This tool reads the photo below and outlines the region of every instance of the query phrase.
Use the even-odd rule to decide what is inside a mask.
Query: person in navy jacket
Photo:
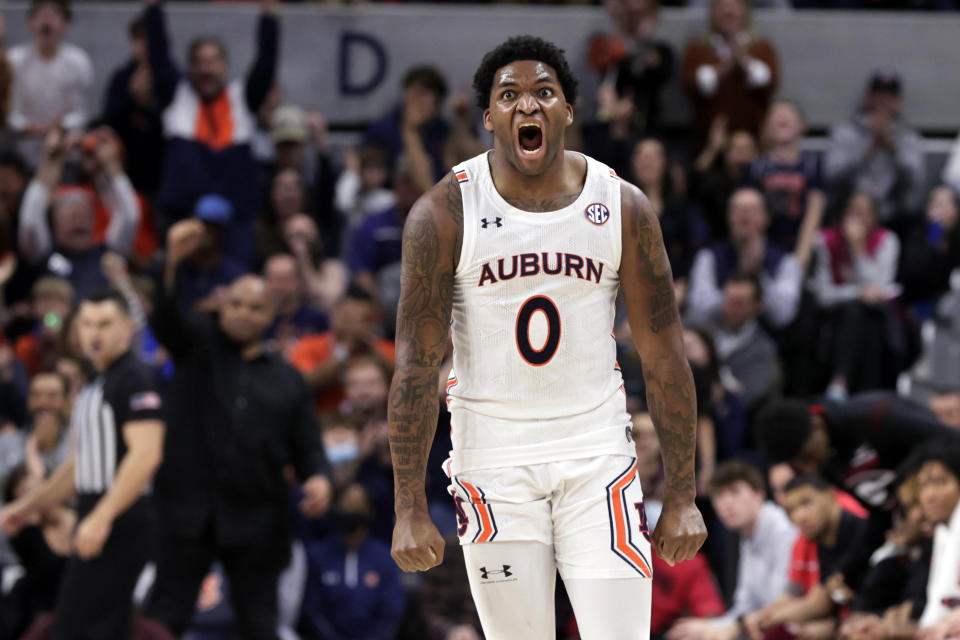
[[[335,504],[334,518],[339,532],[324,539],[306,544],[308,575],[301,611],[301,632],[303,640],[390,640],[394,637],[405,607],[404,593],[398,570],[391,557],[389,545],[368,535],[368,529],[373,517],[373,509],[365,488],[358,484],[350,484],[342,491]]]

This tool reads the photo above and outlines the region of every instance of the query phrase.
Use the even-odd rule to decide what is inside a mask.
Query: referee
[[[53,640],[124,640],[130,636],[132,592],[149,555],[155,519],[149,499],[150,480],[161,461],[165,426],[160,418],[161,400],[150,370],[129,351],[135,328],[125,299],[117,292],[109,291],[86,298],[79,307],[78,329],[81,348],[96,370],[97,378],[83,387],[75,400],[71,424],[74,446],[71,456],[40,487],[0,511],[0,522],[9,534],[17,532],[38,510],[60,503],[77,493],[78,525],[74,535],[73,552],[62,581],[56,607]]]

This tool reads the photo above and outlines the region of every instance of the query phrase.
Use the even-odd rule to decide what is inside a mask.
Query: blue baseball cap
[[[216,194],[209,194],[201,197],[197,202],[194,209],[194,216],[201,221],[225,226],[229,224],[233,216],[233,205],[225,198]]]

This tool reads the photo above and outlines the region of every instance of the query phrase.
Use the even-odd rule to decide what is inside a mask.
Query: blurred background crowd
[[[700,35],[679,50],[660,37],[658,0],[607,0],[608,32],[583,35],[599,89],[567,134],[567,147],[595,157],[644,190],[661,222],[685,325],[685,346],[698,389],[698,491],[712,537],[697,560],[673,567],[656,562],[653,632],[671,640],[754,638],[947,638],[960,633],[960,452],[960,139],[946,162],[933,165],[902,104],[910,80],[897,69],[878,68],[862,79],[861,98],[850,113],[838,113],[822,144],[812,151],[802,104],[778,96],[783,74],[777,44],[752,26],[752,10],[790,7],[788,0],[711,0]],[[263,336],[266,349],[294,365],[309,386],[336,494],[330,514],[308,520],[296,508],[302,490],[288,473],[288,531],[271,539],[287,563],[277,595],[280,637],[331,640],[474,640],[482,638],[456,542],[459,505],[451,501],[440,465],[450,447],[443,371],[436,388],[440,415],[427,483],[433,518],[449,541],[444,564],[425,575],[400,575],[390,557],[393,484],[386,423],[403,222],[416,199],[455,164],[492,146],[469,95],[449,90],[442,60],[406,69],[393,109],[359,129],[332,135],[322,112],[286,102],[279,79],[282,3],[264,2],[254,33],[256,56],[247,70],[229,67],[231,43],[213,35],[191,40],[181,69],[172,50],[188,45],[168,30],[163,4],[148,0],[127,29],[128,49],[115,51],[116,68],[95,70],[86,51],[70,42],[74,6],[65,0],[33,0],[27,15],[30,40],[3,44],[0,60],[0,482],[4,503],[21,496],[63,462],[69,448],[72,400],[90,372],[77,346],[73,316],[79,300],[106,285],[124,294],[137,324],[136,352],[175,393],[186,374],[153,319],[171,301],[187,319],[218,313],[230,284],[243,274],[262,274],[274,306]],[[53,608],[75,518],[68,503],[49,509],[31,526],[0,541],[0,638],[43,637],[44,614]],[[655,431],[645,411],[643,378],[626,319],[621,313],[616,334],[652,531],[662,474]],[[227,572],[216,562],[203,579],[186,638],[239,638]],[[801,1],[794,7],[952,10],[953,0]],[[692,114],[684,127],[662,125],[663,88],[679,78]],[[165,248],[186,222],[197,241],[176,260],[176,288],[162,278],[172,259]],[[165,462],[154,487],[158,505],[193,481]],[[577,639],[575,619],[561,592],[558,602],[558,638]],[[154,568],[147,566],[130,607],[149,600]],[[244,471],[226,464],[204,491]],[[92,95],[94,71],[110,75],[104,95]],[[154,638],[146,619],[138,617],[134,636]],[[271,388],[269,379],[236,383]]]

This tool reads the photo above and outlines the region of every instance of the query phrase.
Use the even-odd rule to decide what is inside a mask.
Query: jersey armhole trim
[[[476,191],[478,176],[473,172],[469,171],[467,165],[463,164],[454,167],[452,171],[460,189],[461,196],[462,224],[460,243],[461,245],[456,267],[454,273],[455,277],[461,276],[470,265],[470,260],[474,251],[475,234],[467,231],[471,228],[473,207],[471,198]]]

